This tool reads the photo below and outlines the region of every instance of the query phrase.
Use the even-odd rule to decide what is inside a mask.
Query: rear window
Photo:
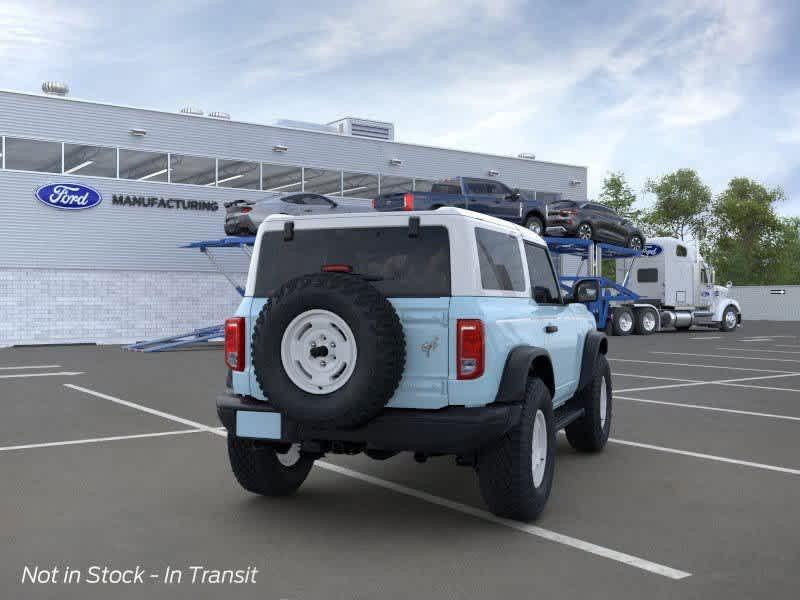
[[[285,242],[283,231],[265,233],[262,239],[254,292],[256,297],[271,297],[276,289],[291,279],[306,274],[319,273],[324,265],[350,265],[352,272],[375,278],[371,283],[387,297],[447,297],[451,292],[449,237],[445,227],[437,226],[421,227],[418,237],[409,237],[409,228],[401,227],[307,230],[295,230],[293,239]]]
[[[508,234],[482,228],[476,228],[475,233],[478,251],[482,285],[484,290],[525,291],[525,286],[523,268],[518,239]]]
[[[461,190],[459,185],[449,184],[436,183],[431,186],[431,193],[435,193],[453,195],[461,195]]]

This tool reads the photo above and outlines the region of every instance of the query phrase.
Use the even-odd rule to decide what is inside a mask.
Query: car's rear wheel
[[[530,378],[527,383],[526,396],[519,424],[494,444],[479,452],[476,466],[481,493],[490,510],[498,516],[525,521],[529,521],[538,517],[544,508],[551,490],[554,474],[555,448],[555,433],[551,393],[540,378]]]
[[[292,494],[302,485],[314,463],[314,458],[301,454],[299,445],[277,444],[236,437],[228,433],[228,454],[233,473],[242,487],[250,492],[267,496],[284,496]]]
[[[538,235],[542,235],[544,231],[544,225],[542,220],[539,216],[531,215],[526,219],[525,223],[525,227]]]
[[[635,250],[642,250],[644,243],[642,237],[638,235],[632,235],[628,241],[628,247]]]
[[[594,232],[590,223],[584,222],[579,225],[576,231],[576,236],[580,239],[590,240],[593,239]]]
[[[577,392],[574,398],[575,408],[584,408],[584,415],[570,424],[565,428],[566,437],[571,446],[577,450],[587,452],[596,452],[602,450],[606,445],[609,435],[613,410],[612,405],[612,389],[611,374],[608,362],[605,356],[601,354],[596,359],[594,376],[591,382],[582,389]]]

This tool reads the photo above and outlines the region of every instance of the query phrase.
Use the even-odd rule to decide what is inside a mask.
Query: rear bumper
[[[386,408],[378,416],[361,427],[350,429],[334,429],[318,428],[293,422],[280,415],[269,403],[250,398],[227,394],[217,398],[217,410],[220,420],[230,434],[237,435],[237,426],[247,422],[247,437],[286,442],[350,442],[374,449],[436,453],[458,454],[477,450],[501,437],[519,422],[522,407],[518,404],[506,404],[496,403],[477,408],[451,407],[435,410],[403,409]],[[268,424],[263,418],[264,414],[273,415]]]

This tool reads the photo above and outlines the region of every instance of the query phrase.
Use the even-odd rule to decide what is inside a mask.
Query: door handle
[[[558,326],[550,324],[551,325],[547,325],[544,329],[545,333],[549,334],[554,333],[558,331]]]

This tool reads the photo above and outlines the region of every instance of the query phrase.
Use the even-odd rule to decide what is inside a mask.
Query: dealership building
[[[430,189],[432,181],[457,175],[495,178],[510,186],[530,190],[549,201],[559,198],[586,200],[587,168],[536,160],[532,156],[508,157],[396,142],[393,124],[348,117],[325,125],[282,120],[268,125],[238,121],[221,112],[205,113],[191,106],[174,113],[74,99],[66,96],[66,85],[45,83],[44,94],[0,91],[2,250],[0,257],[0,346],[49,343],[121,343],[169,335],[219,323],[238,305],[238,293],[200,251],[179,248],[192,241],[223,238],[224,203],[239,199],[258,199],[268,192],[312,192],[365,199],[365,204],[379,193]],[[214,254],[221,267],[243,281],[247,267],[246,254],[232,248]],[[58,208],[58,199],[76,195],[70,209]]]

